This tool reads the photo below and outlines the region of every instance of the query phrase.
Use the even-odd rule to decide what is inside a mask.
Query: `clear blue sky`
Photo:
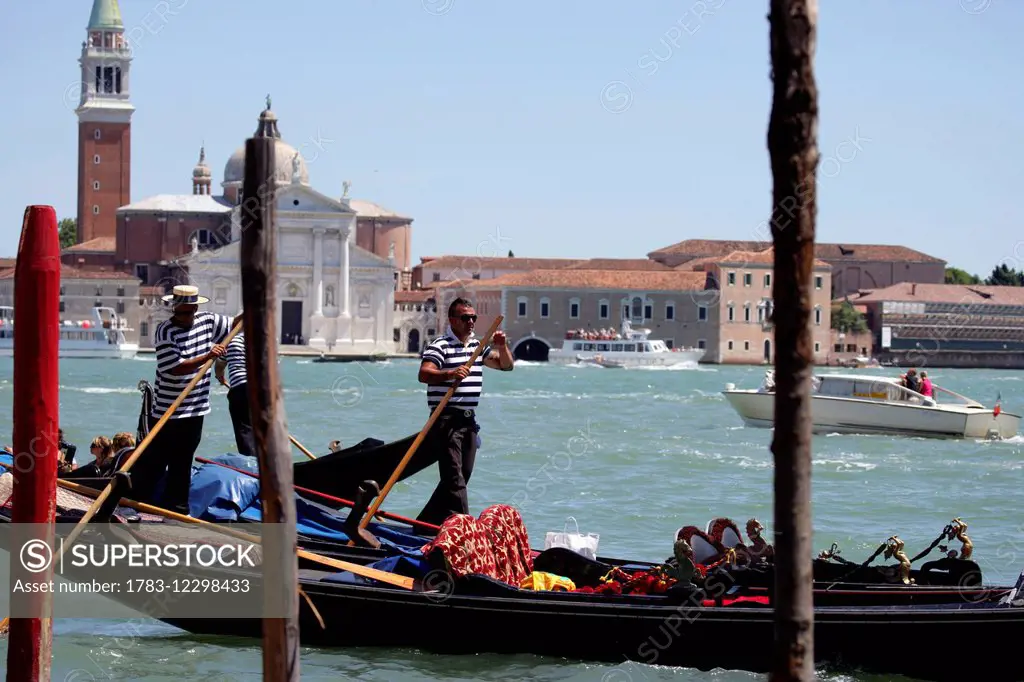
[[[132,201],[161,193],[190,193],[190,174],[203,139],[218,191],[226,159],[252,132],[269,91],[284,139],[305,151],[314,188],[337,197],[345,179],[353,182],[351,194],[414,217],[413,255],[515,253],[520,256],[635,257],[686,238],[755,238],[770,208],[771,178],[765,138],[770,105],[767,3],[717,0],[670,2],[413,0],[378,2],[235,0],[121,0],[122,15],[136,48],[133,66]],[[1024,266],[1024,162],[1024,78],[1024,3],[1005,0],[862,0],[822,3],[816,69],[821,103],[818,241],[903,243],[985,276],[998,261]],[[61,217],[75,215],[77,121],[64,94],[78,82],[78,59],[92,0],[35,0],[6,7],[0,53],[4,96],[5,159],[0,170],[0,255],[14,255],[25,204],[53,204]],[[702,5],[719,9],[698,19]]]

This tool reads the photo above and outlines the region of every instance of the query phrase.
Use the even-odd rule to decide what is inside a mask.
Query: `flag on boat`
[[[996,403],[993,410],[993,416],[996,417],[1001,413],[1001,405],[1000,407],[1001,399],[1001,392],[997,392],[997,398]]]

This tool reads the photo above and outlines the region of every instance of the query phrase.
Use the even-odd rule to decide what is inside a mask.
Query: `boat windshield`
[[[932,386],[933,392],[933,397],[937,403],[982,407],[980,403],[952,391],[933,384]]]

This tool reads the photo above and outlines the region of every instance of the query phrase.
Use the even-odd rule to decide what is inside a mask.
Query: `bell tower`
[[[130,49],[126,41],[118,0],[93,0],[92,10],[79,61],[81,67],[80,102],[75,111],[79,122],[77,236],[78,243],[101,237],[116,237],[116,210],[130,202],[130,122],[134,108],[130,101],[129,70],[131,59]]]

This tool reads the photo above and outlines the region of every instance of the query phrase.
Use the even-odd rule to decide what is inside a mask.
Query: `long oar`
[[[315,562],[410,590],[414,589],[414,579],[404,576],[317,554],[301,549],[297,549],[298,556]],[[261,538],[243,532],[234,530],[223,525],[185,515],[155,506],[126,499],[121,499],[118,504],[139,511],[156,515],[186,523],[204,526],[221,533],[261,545]],[[58,479],[58,485],[72,491],[91,497],[98,495],[96,490],[65,479]]]
[[[443,398],[435,408],[427,422],[410,447],[383,489],[375,499],[366,514],[360,521],[358,528],[361,530],[365,529],[380,507],[384,499],[398,479],[453,395],[461,380],[456,379]],[[487,333],[477,346],[464,366],[471,370],[480,354],[489,343],[493,335],[503,320],[503,315],[497,315]],[[348,546],[355,546],[355,541],[350,539]]]
[[[314,455],[293,437],[294,436],[289,435],[289,438],[292,443],[310,459],[313,460],[317,459],[315,455]]]

